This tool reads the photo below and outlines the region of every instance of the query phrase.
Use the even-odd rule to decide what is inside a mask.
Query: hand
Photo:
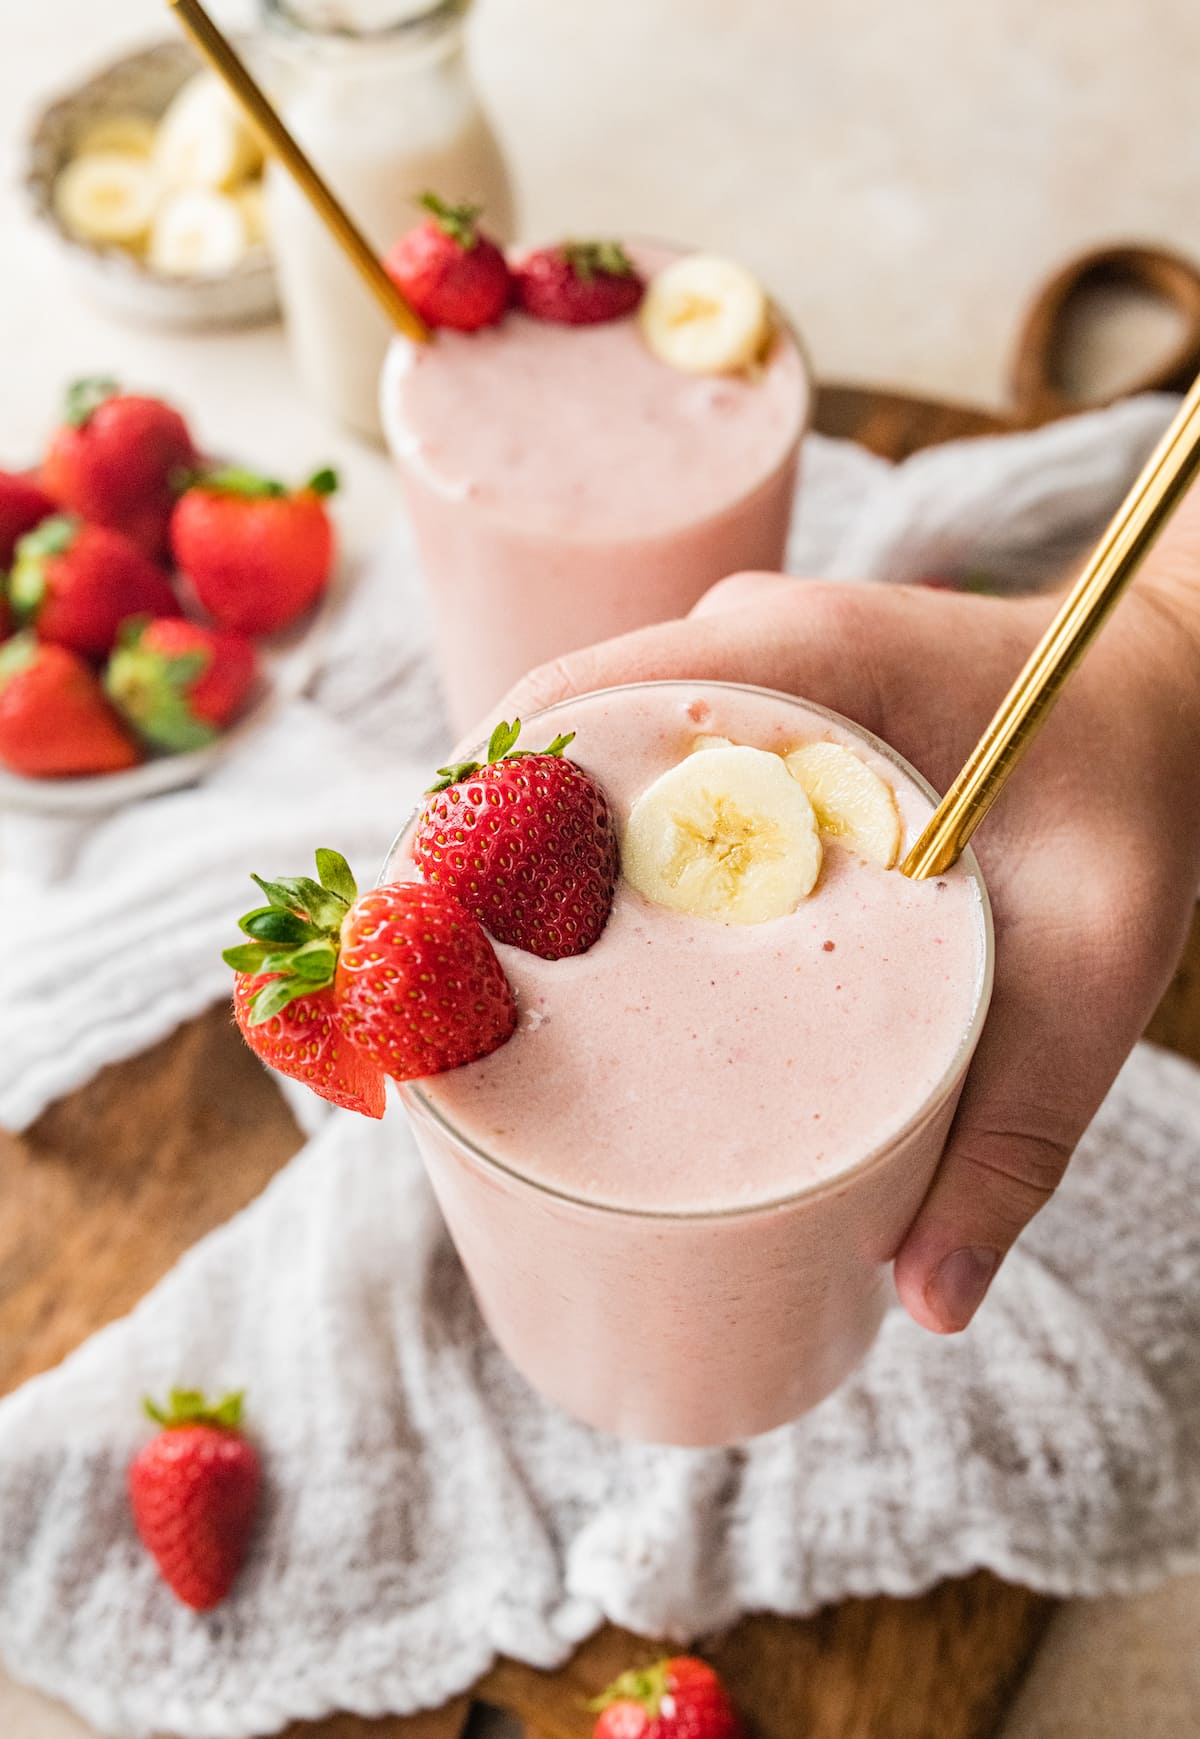
[[[1158,565],[1163,585],[1144,574],[1088,655],[975,840],[996,921],[997,963],[992,1006],[937,1175],[898,1252],[895,1273],[900,1296],[915,1321],[936,1332],[957,1332],[968,1324],[1009,1247],[1055,1189],[1075,1146],[1157,1003],[1182,948],[1200,880],[1200,699],[1197,695],[1200,536],[1181,551],[1177,537]],[[622,682],[667,678],[736,680],[794,693],[840,711],[888,741],[942,790],[951,782],[1053,611],[1046,599],[1005,600],[902,587],[851,587],[749,573],[720,582],[689,617],[605,643],[533,672],[506,700],[502,716],[524,715],[573,694]]]

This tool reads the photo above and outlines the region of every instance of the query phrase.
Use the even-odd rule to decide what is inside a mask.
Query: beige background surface
[[[1000,403],[1020,308],[1046,272],[1084,245],[1118,239],[1159,240],[1200,255],[1200,131],[1195,124],[1200,8],[1188,0],[909,0],[897,7],[859,0],[482,0],[473,29],[478,76],[513,157],[528,233],[663,232],[738,254],[759,270],[803,326],[820,373]],[[27,220],[15,189],[22,133],[38,101],[91,64],[170,29],[157,0],[4,0],[0,79],[0,342],[0,463],[24,461],[42,435],[62,381],[103,368],[166,390],[192,410],[207,441],[259,456],[284,473],[327,455],[344,468],[357,538],[369,541],[392,505],[385,461],[336,433],[297,399],[278,330],[186,341],[127,329],[83,307],[63,277],[55,251]],[[1139,1599],[1077,1604],[1063,1611],[1020,1699],[1005,1739],[1173,1739],[1200,1730],[1200,1584],[1180,1584]],[[67,1714],[0,1679],[0,1733],[15,1739],[76,1739],[84,1730]],[[247,17],[249,5],[230,0],[213,8],[228,21]]]

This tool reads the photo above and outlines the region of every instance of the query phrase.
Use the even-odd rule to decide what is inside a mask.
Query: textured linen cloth
[[[849,1594],[908,1593],[979,1565],[1061,1595],[1122,1591],[1200,1564],[1200,1229],[1194,1207],[1200,1073],[1141,1046],[1087,1137],[1063,1189],[1008,1261],[972,1330],[951,1342],[924,1335],[896,1308],[860,1373],[811,1415],[736,1451],[684,1451],[625,1445],[570,1421],[534,1395],[490,1342],[443,1230],[398,1106],[381,1126],[304,1101],[312,1140],[251,1207],[194,1248],[134,1312],[0,1405],[0,1652],[9,1671],[64,1699],[112,1734],[249,1735],[339,1707],[373,1714],[433,1704],[468,1686],[498,1651],[549,1667],[603,1619],[682,1639],[759,1608],[795,1614]],[[357,588],[314,691],[199,787],[88,823],[5,817],[8,888],[26,900],[0,1020],[0,1120],[19,1125],[103,1063],[142,1047],[228,988],[216,957],[254,865],[293,869],[318,840],[346,844],[357,865],[377,861],[443,742],[411,589],[411,555],[400,533]],[[1032,435],[944,448],[893,468],[839,442],[809,441],[792,565],[798,571],[908,578],[924,572],[984,571],[996,584],[1028,584],[1097,528],[1162,426],[1169,406],[1145,400]],[[204,1618],[176,1604],[136,1541],[126,1509],[123,1467],[142,1439],[135,1398],[178,1383],[248,1389],[248,1423],[264,1451],[267,1483],[255,1550],[231,1600]],[[134,940],[134,985],[117,993],[117,955]]]

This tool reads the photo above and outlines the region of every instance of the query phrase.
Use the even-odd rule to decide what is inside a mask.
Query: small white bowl
[[[81,137],[107,115],[137,112],[157,121],[182,85],[201,67],[198,57],[185,41],[168,40],[115,62],[51,104],[39,115],[29,140],[25,181],[36,215],[53,230],[81,289],[105,309],[137,323],[179,329],[226,327],[261,322],[278,316],[278,298],[274,267],[266,245],[255,246],[232,272],[221,276],[168,277],[151,270],[142,260],[119,248],[92,245],[71,234],[56,215],[54,185]]]

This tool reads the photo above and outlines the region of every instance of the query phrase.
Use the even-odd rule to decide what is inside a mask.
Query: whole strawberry
[[[171,544],[176,562],[188,579],[199,602],[221,628],[253,636],[276,633],[307,612],[324,592],[333,570],[336,536],[323,499],[335,493],[338,479],[330,469],[319,471],[299,491],[238,468],[210,473],[185,492],[175,507],[171,525]]]
[[[164,616],[178,613],[178,603],[165,575],[134,542],[118,531],[58,514],[19,541],[9,583],[10,600],[20,623],[33,627],[40,639],[65,646],[87,658],[102,660],[114,645],[121,622],[133,614]]]
[[[594,1739],[743,1739],[743,1729],[730,1698],[714,1669],[695,1657],[682,1656],[665,1659],[649,1667],[624,1674],[590,1706],[601,1711],[594,1729]]]
[[[477,228],[482,207],[471,205],[452,206],[428,191],[419,202],[432,216],[399,238],[385,259],[386,269],[417,313],[431,326],[473,331],[499,321],[510,303],[510,272],[501,248]]]
[[[124,532],[157,561],[167,555],[169,522],[178,489],[200,462],[186,423],[178,412],[158,398],[123,394],[111,379],[77,381],[68,391],[63,423],[51,439],[42,471],[42,482],[60,506],[90,521]]]
[[[252,642],[240,635],[214,630],[180,618],[147,619],[134,617],[123,625],[105,673],[104,688],[119,712],[146,743],[172,753],[204,747],[232,722],[244,705],[257,679],[257,655]]]
[[[242,917],[240,927],[251,940],[226,951],[223,959],[236,970],[235,1009],[244,1034],[263,1060],[333,1098],[307,1071],[314,1052],[291,1026],[297,1020],[328,1022],[328,1053],[337,1060],[336,1035],[344,1042],[346,1068],[364,1061],[379,1083],[379,1111],[361,1103],[351,1108],[382,1114],[382,1075],[406,1080],[441,1072],[481,1058],[509,1039],[516,1025],[516,1004],[495,952],[477,921],[447,894],[415,882],[387,884],[360,897],[348,866],[339,853],[321,849],[316,855],[319,882],[302,876],[269,882],[253,876],[270,903]],[[277,1029],[258,1034],[286,1010],[290,1018]],[[294,1055],[282,1048],[287,1041],[298,1047]],[[356,1075],[358,1095],[369,1097]]]
[[[640,302],[646,285],[621,244],[613,241],[565,242],[555,247],[541,249],[527,254],[513,268],[514,298],[528,315],[551,322],[575,325],[605,322],[631,314]]]
[[[40,642],[32,634],[21,634],[0,647],[0,762],[14,772],[33,777],[67,777],[122,771],[139,763],[139,750],[105,698],[94,672],[80,657],[62,646]]]
[[[45,519],[57,512],[57,505],[33,475],[0,471],[0,569],[7,569],[11,563],[18,541]]]
[[[144,1410],[163,1429],[133,1459],[128,1472],[128,1487],[135,1528],[170,1588],[182,1602],[200,1612],[212,1609],[227,1596],[244,1561],[259,1498],[261,1470],[257,1451],[240,1431],[242,1396],[234,1393],[211,1407],[199,1392],[173,1390],[166,1412],[147,1399]]]
[[[608,799],[593,778],[563,753],[575,734],[559,736],[541,753],[516,749],[521,723],[499,723],[489,742],[485,764],[469,761],[440,770],[440,779],[430,792],[415,828],[413,852],[427,884],[448,891],[498,939],[550,960],[585,952],[600,936],[610,912],[619,869],[618,837]]]

